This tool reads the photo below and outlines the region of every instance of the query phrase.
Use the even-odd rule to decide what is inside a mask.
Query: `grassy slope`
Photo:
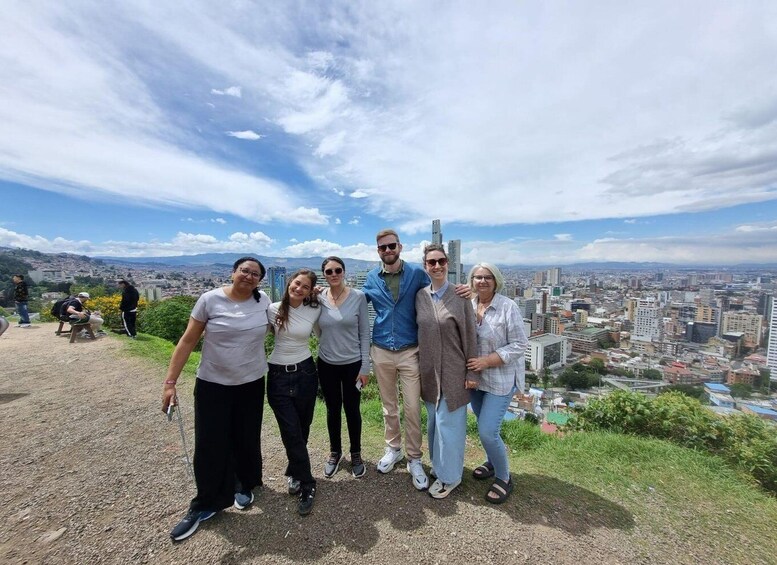
[[[777,499],[766,494],[745,477],[732,470],[720,459],[661,441],[606,433],[575,433],[562,437],[543,435],[536,426],[511,421],[502,434],[511,447],[511,468],[516,489],[509,511],[519,520],[548,525],[581,535],[600,527],[617,530],[646,557],[663,562],[716,561],[730,563],[777,563],[777,539],[773,528],[777,521]],[[382,412],[375,385],[372,381],[365,390],[362,403],[363,423],[363,450],[368,460],[376,460],[383,452]],[[167,365],[174,346],[165,340],[141,334],[136,341],[127,341],[127,352]],[[470,477],[470,470],[480,463],[483,456],[478,442],[474,417],[470,415],[467,457],[463,490],[470,496],[482,496],[486,487]],[[315,413],[311,441],[325,451],[327,444],[325,408],[321,402]],[[192,378],[200,355],[195,352],[185,368],[183,378]]]

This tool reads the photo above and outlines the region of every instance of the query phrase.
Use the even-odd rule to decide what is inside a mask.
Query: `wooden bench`
[[[70,334],[69,344],[75,342],[81,330],[85,330],[92,339],[95,339],[95,335],[90,324],[89,323],[75,324],[60,320],[58,328],[55,332],[55,335]],[[63,329],[66,324],[71,328],[67,330]]]

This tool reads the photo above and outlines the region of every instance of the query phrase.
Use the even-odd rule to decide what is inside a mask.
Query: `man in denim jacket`
[[[430,283],[428,276],[422,268],[407,263],[400,259],[402,245],[396,232],[390,228],[377,233],[377,250],[383,264],[368,273],[363,290],[376,312],[370,352],[383,406],[386,448],[385,454],[377,464],[377,471],[387,474],[403,458],[398,399],[398,382],[401,383],[404,412],[405,444],[408,460],[407,469],[411,473],[414,487],[420,491],[428,488],[428,479],[421,463],[421,423],[420,382],[415,298],[418,291]]]

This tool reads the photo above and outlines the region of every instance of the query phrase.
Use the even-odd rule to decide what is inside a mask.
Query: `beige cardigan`
[[[431,285],[418,291],[416,298],[421,384],[421,395],[424,401],[438,404],[441,392],[445,398],[448,410],[453,411],[467,404],[470,399],[470,392],[465,387],[465,379],[479,381],[479,374],[467,370],[466,365],[467,360],[478,356],[476,322],[475,314],[470,301],[456,295],[454,286],[450,285],[439,303],[432,302]]]

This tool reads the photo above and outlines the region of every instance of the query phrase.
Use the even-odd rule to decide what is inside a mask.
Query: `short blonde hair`
[[[473,266],[469,273],[468,278],[470,288],[473,292],[477,292],[473,282],[473,278],[475,271],[481,268],[489,270],[494,277],[495,285],[495,293],[499,293],[504,287],[504,278],[501,272],[495,265],[486,262],[482,262]]]
[[[376,236],[376,242],[383,238],[384,237],[392,235],[396,237],[398,243],[400,241],[399,237],[396,231],[392,229],[384,229],[380,231],[379,231]]]

